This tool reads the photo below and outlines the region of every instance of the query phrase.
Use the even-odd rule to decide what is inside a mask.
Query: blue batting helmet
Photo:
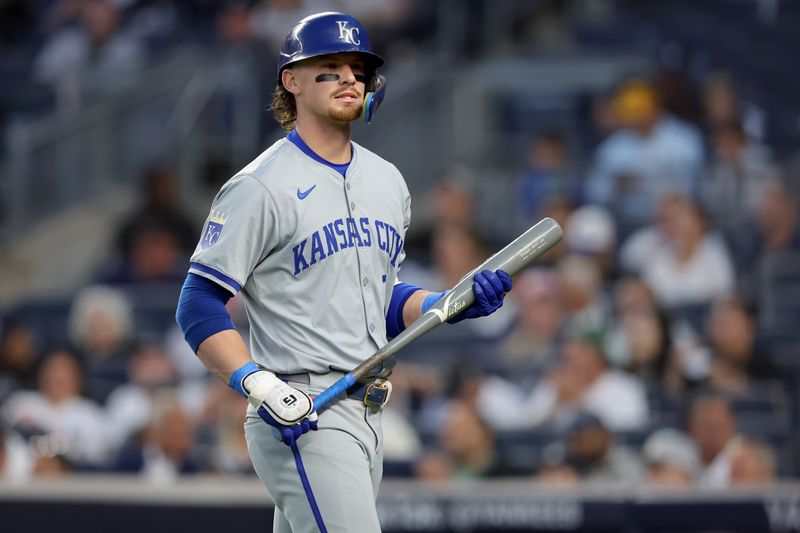
[[[370,43],[366,31],[359,21],[347,14],[336,12],[323,12],[306,17],[297,23],[288,34],[281,49],[278,64],[278,79],[283,69],[301,60],[328,54],[351,52],[362,54],[372,70],[382,65],[384,61],[380,56],[372,52]]]

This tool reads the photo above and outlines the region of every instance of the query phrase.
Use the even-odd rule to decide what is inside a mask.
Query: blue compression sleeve
[[[232,297],[228,290],[201,276],[191,273],[187,277],[180,294],[176,312],[176,320],[184,334],[186,340],[195,352],[203,341],[209,337],[221,331],[235,328],[224,304]]]
[[[407,283],[399,283],[394,285],[392,294],[386,318],[387,336],[391,338],[396,336],[405,329],[403,317],[403,309],[409,297],[415,292],[421,290],[420,288]]]

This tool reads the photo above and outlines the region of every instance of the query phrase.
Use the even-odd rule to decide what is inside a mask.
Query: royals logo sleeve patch
[[[201,242],[201,248],[204,250],[213,247],[218,241],[228,216],[224,213],[219,211],[213,211],[205,226]]]

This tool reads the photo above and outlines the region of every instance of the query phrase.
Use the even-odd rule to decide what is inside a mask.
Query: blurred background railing
[[[800,486],[784,484],[769,490],[739,490],[722,494],[699,491],[677,493],[673,491],[637,490],[622,486],[605,487],[602,491],[590,488],[558,488],[508,481],[485,482],[479,486],[427,485],[391,480],[384,484],[377,504],[384,532],[492,532],[611,531],[625,533],[666,531],[699,532],[711,528],[733,532],[791,532],[800,528]],[[166,487],[148,486],[129,478],[72,479],[69,484],[61,482],[37,482],[26,487],[0,489],[0,509],[10,530],[37,533],[50,531],[55,522],[64,533],[113,530],[123,533],[147,530],[153,533],[166,533],[180,529],[212,533],[233,523],[252,531],[271,531],[273,505],[257,480],[245,481],[203,478]],[[73,520],[80,513],[81,521]]]

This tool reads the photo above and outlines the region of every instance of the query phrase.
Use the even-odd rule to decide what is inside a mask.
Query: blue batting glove
[[[299,423],[292,426],[288,426],[280,423],[271,415],[267,409],[262,406],[257,409],[257,412],[262,419],[264,421],[272,427],[276,437],[288,446],[289,446],[301,436],[311,430],[317,431],[318,427],[318,421],[316,417],[316,413],[313,413],[313,419],[305,418]]]
[[[502,306],[505,294],[511,290],[512,286],[512,279],[505,271],[498,269],[495,273],[488,269],[474,275],[473,290],[476,300],[473,304],[447,322],[453,324],[463,320],[481,317],[490,315]]]

